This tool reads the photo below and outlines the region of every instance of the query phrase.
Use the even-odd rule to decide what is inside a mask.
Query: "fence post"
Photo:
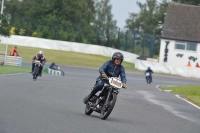
[[[154,54],[154,49],[155,41],[155,37],[153,36],[151,36],[151,41],[149,53],[149,57],[152,58],[153,58]]]
[[[126,51],[127,43],[128,29],[126,32],[126,37],[125,44],[124,51]]]
[[[109,46],[110,41],[109,32],[109,28],[108,26],[107,35],[107,46]]]
[[[134,51],[135,39],[136,38],[135,35],[135,31],[133,31],[133,40],[132,49],[132,53],[134,53]]]
[[[118,36],[116,46],[116,48],[119,48],[120,42],[120,27],[118,31]]]

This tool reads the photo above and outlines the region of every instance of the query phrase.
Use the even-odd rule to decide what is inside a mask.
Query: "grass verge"
[[[0,66],[0,74],[8,74],[17,73],[26,72],[30,72],[30,68],[28,67],[24,67],[10,66]]]
[[[168,86],[170,87],[166,86],[162,86],[161,89],[164,90],[172,90],[172,93],[177,94],[183,95],[181,96],[186,99],[199,106],[200,108],[200,86]]]

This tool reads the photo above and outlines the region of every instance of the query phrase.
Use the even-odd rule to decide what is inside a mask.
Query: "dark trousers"
[[[40,65],[39,70],[38,74],[39,72],[41,75],[43,68],[44,67]],[[35,67],[35,63],[32,63],[32,72],[33,72]]]
[[[102,77],[98,77],[96,81],[96,83],[93,88],[93,89],[90,94],[88,98],[89,99],[93,96],[99,91],[101,90],[106,82],[106,80],[101,78]]]

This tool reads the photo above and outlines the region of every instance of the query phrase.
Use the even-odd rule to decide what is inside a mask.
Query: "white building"
[[[169,3],[168,6],[163,27],[163,31],[161,41],[160,49],[159,62],[162,63],[167,63],[168,65],[178,67],[183,66],[187,66],[189,60],[193,68],[194,67],[195,67],[198,62],[200,65],[200,6],[188,5],[185,4]],[[193,58],[194,60],[191,59]]]

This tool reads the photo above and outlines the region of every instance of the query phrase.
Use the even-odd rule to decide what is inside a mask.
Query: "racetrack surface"
[[[158,85],[199,85],[199,80],[174,76],[161,75],[157,74],[153,75],[153,84],[146,84],[143,73],[127,73],[127,81],[128,89],[124,89],[120,90],[116,104],[110,116],[105,120],[101,120],[99,114],[94,112],[89,116],[84,114],[84,110],[85,106],[82,101],[85,96],[89,93],[99,74],[97,69],[68,66],[60,66],[67,76],[61,77],[45,74],[36,81],[33,81],[31,74],[27,73],[8,75],[0,75],[0,133],[199,133],[200,129],[200,110],[188,103],[178,98],[173,94],[159,90],[155,87]],[[31,65],[24,63],[25,66]]]

